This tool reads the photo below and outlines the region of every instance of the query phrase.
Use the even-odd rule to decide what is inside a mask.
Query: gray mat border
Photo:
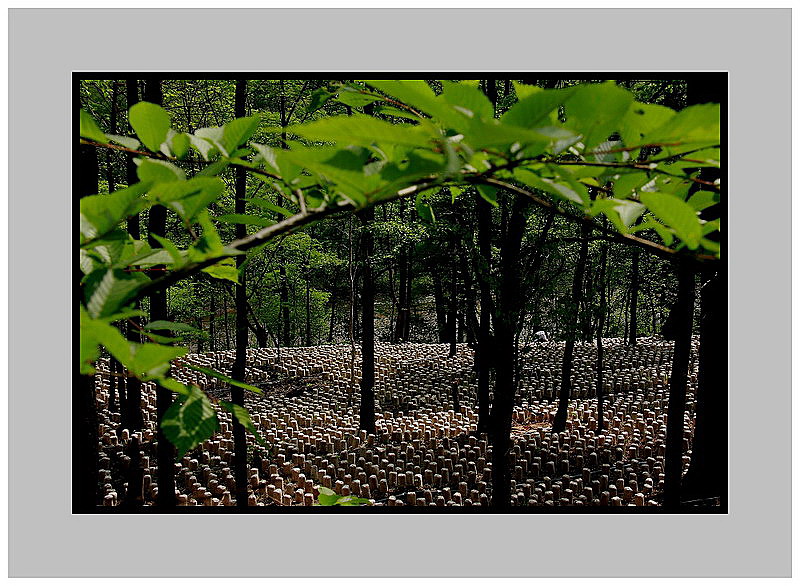
[[[10,9],[9,16],[9,574],[15,576],[785,576],[790,574],[790,458],[791,446],[790,347],[791,12],[787,9],[677,9],[669,10],[589,9],[279,10],[139,9]],[[726,70],[730,72],[730,315],[737,317],[730,324],[730,515],[322,516],[301,515],[235,516],[83,516],[69,514],[71,332],[70,279],[73,259],[70,182],[71,70],[129,71],[515,71],[639,71]],[[758,461],[770,475],[766,489],[753,482],[742,465]],[[180,33],[213,37],[217,51],[201,52],[199,42],[180,46]],[[49,454],[53,473],[45,482],[37,477],[39,454]],[[745,442],[745,428],[762,436],[763,454]],[[46,353],[46,367],[36,355]],[[212,545],[203,535],[217,535]],[[462,39],[447,47],[454,34]]]

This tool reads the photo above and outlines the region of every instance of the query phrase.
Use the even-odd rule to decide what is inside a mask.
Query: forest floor
[[[256,428],[269,445],[261,447],[248,433],[251,506],[299,506],[315,504],[320,486],[369,499],[374,506],[486,506],[491,495],[491,444],[475,435],[478,420],[473,351],[462,344],[450,359],[447,344],[378,344],[376,350],[376,433],[373,437],[358,429],[360,352],[346,345],[248,350],[246,381],[263,390],[263,394],[247,393],[246,402]],[[597,429],[596,345],[578,343],[573,364],[572,393],[567,431],[556,435],[550,432],[555,409],[563,344],[553,343],[528,348],[521,353],[522,375],[513,417],[512,506],[658,506],[663,480],[668,380],[672,357],[672,343],[653,336],[628,347],[620,339],[605,339],[605,432]],[[234,455],[230,420],[221,415],[221,431],[182,459],[176,475],[180,504],[206,506],[235,504],[231,463]],[[121,503],[130,467],[124,453],[130,434],[118,428],[119,414],[108,410],[108,378],[100,375],[98,389],[103,447],[101,481],[109,507]],[[147,429],[140,434],[145,471],[144,500],[151,505],[157,484],[154,443],[155,392],[147,386],[142,390]],[[182,367],[178,362],[172,375],[206,389],[212,398],[227,399],[230,392],[202,374]],[[696,339],[692,351],[684,443],[691,448],[697,362]],[[233,351],[190,355],[181,361],[206,366],[229,373]]]

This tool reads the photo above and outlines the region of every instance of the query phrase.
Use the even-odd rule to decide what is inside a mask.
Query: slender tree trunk
[[[172,404],[173,400],[172,391],[157,384],[156,389],[156,404],[158,427],[157,437],[158,443],[157,451],[158,487],[157,505],[162,512],[176,507],[174,462],[175,458],[175,448],[164,435],[161,424],[167,411]],[[152,248],[161,248],[161,244],[153,236],[165,237],[167,213],[167,209],[159,204],[150,208],[148,222],[149,243]],[[150,317],[151,321],[168,319],[167,292],[164,290],[153,293],[150,297]],[[147,81],[144,97],[146,101],[160,105],[163,101],[160,79],[152,79]],[[159,274],[165,269],[164,265],[153,267],[154,274]],[[170,336],[168,331],[160,331],[156,334]]]
[[[291,346],[291,331],[290,314],[289,293],[285,263],[281,262],[279,269],[280,285],[280,303],[282,319],[282,345],[286,347]]]
[[[224,287],[222,291],[223,313],[223,322],[225,341],[225,350],[231,350],[231,343],[229,327],[229,320],[226,289],[225,291]]]
[[[457,343],[458,331],[457,316],[458,302],[458,288],[457,267],[456,258],[457,254],[455,244],[453,246],[453,254],[451,272],[451,287],[449,303],[448,328],[448,337],[450,345],[449,352],[450,359],[455,356],[457,352]]]
[[[311,319],[310,288],[310,257],[307,261],[305,269],[305,283],[306,287],[305,294],[305,346],[309,348],[312,344]]]
[[[686,259],[680,259],[678,263],[678,297],[674,308],[675,316],[675,342],[668,403],[665,465],[664,506],[672,508],[680,506],[681,496],[680,491],[683,468],[683,451],[684,415],[691,344],[694,298],[694,272]]]
[[[489,433],[490,428],[490,371],[494,364],[494,350],[491,339],[491,312],[492,300],[490,282],[492,265],[491,250],[491,237],[492,223],[491,206],[480,194],[475,193],[476,203],[478,238],[478,257],[476,274],[480,295],[480,308],[479,327],[475,357],[477,372],[477,392],[478,414],[477,434]],[[497,97],[496,88],[492,80],[484,80],[485,92],[496,110]]]
[[[126,390],[125,405],[121,417],[122,427],[129,429],[131,433],[143,429],[144,424],[141,403],[141,383],[138,378],[131,376],[126,379]],[[136,79],[126,79],[126,92],[127,104],[129,109],[139,101],[138,85]],[[133,240],[139,240],[141,236],[139,213],[127,218],[127,231]],[[140,323],[140,317],[132,317],[127,328],[127,340],[136,343],[142,341],[139,333]],[[138,182],[138,178],[133,154],[129,154],[126,158],[126,181],[129,186]],[[140,309],[140,302],[136,302],[135,309]]]
[[[433,269],[431,276],[433,284],[435,308],[437,321],[437,335],[439,343],[447,341],[447,312],[440,272]]]
[[[215,353],[217,349],[216,330],[215,325],[217,309],[216,302],[216,289],[212,282],[210,285],[211,289],[211,294],[209,298],[210,303],[209,334],[209,338],[210,351]]]
[[[588,251],[588,240],[591,228],[582,223],[581,230],[581,242],[579,256],[575,270],[572,288],[572,297],[571,301],[572,311],[566,333],[567,335],[562,363],[561,380],[559,394],[559,403],[553,424],[552,433],[558,433],[565,430],[566,426],[571,389],[572,364],[579,317],[578,312],[585,268]]]
[[[333,343],[333,339],[335,322],[335,298],[333,293],[330,298],[331,310],[330,315],[329,330],[327,339],[327,343],[329,344]]]
[[[362,280],[362,353],[361,394],[359,424],[359,429],[375,434],[374,362],[374,289],[372,265],[372,258],[374,245],[371,225],[374,218],[374,208],[370,207],[358,213],[362,223],[361,240]]]
[[[496,376],[490,433],[492,444],[492,496],[491,505],[494,509],[501,510],[510,504],[510,478],[508,462],[508,454],[511,444],[510,438],[514,399],[514,336],[522,305],[521,296],[521,283],[520,250],[526,224],[525,214],[530,202],[525,198],[518,196],[514,199],[502,248],[501,269],[501,281],[495,321]]]
[[[637,311],[637,303],[639,291],[639,257],[640,253],[638,249],[634,249],[633,253],[632,269],[631,284],[630,311],[630,320],[629,341],[630,345],[636,345],[636,339],[638,330]]]
[[[600,305],[598,317],[597,332],[597,357],[596,388],[598,417],[597,432],[602,432],[604,428],[604,382],[603,378],[604,358],[603,338],[606,312],[606,288],[605,284],[608,244],[604,243],[601,249],[599,284],[600,290]]]
[[[98,490],[99,453],[98,440],[98,425],[96,401],[95,376],[91,374],[79,375],[73,390],[73,444],[76,456],[75,473],[73,479],[73,511],[78,512],[92,512],[97,505],[99,497]],[[80,145],[78,153],[78,171],[73,183],[79,199],[99,192],[98,177],[99,172],[96,148],[88,145]],[[73,280],[77,299],[83,299],[84,295],[81,283],[83,275],[79,265],[75,265]],[[80,111],[80,94],[77,94],[75,103]]]
[[[117,388],[122,386],[117,383],[122,381],[114,373],[120,372],[121,366],[119,362],[112,356],[109,362],[109,367],[111,374],[109,381],[109,392],[108,409],[111,411],[117,411]],[[117,134],[117,101],[119,84],[115,79],[112,83],[112,93],[110,109],[110,119],[109,132],[112,134]],[[115,191],[116,184],[115,180],[113,162],[114,164],[114,150],[108,149],[106,153],[106,177],[109,193]]]
[[[235,308],[236,312],[235,325],[235,354],[231,376],[235,380],[245,382],[246,356],[248,343],[246,277],[241,267],[244,261],[244,255],[236,256],[236,266],[239,271],[239,283],[235,285]],[[233,464],[237,507],[248,507],[247,447],[245,429],[241,422],[234,416],[232,417],[235,455]],[[246,210],[246,172],[242,167],[235,170],[235,213],[244,214]],[[236,81],[234,114],[236,118],[246,117],[247,80],[241,79]],[[231,403],[244,407],[244,389],[231,385]],[[246,237],[246,226],[242,224],[235,224],[235,238],[240,239]]]

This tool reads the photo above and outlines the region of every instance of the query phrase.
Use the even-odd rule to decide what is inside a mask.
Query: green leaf
[[[191,180],[158,184],[149,190],[150,196],[158,202],[174,210],[187,222],[192,220],[223,192],[225,188],[224,182],[216,177],[195,177]]]
[[[214,370],[206,367],[198,366],[191,364],[185,364],[184,366],[190,369],[218,379],[231,385],[239,387],[253,392],[259,394],[264,394],[259,388],[236,380]]]
[[[80,136],[93,141],[101,143],[108,143],[108,137],[102,132],[97,124],[94,120],[88,113],[81,109],[80,112]]]
[[[549,178],[542,177],[526,169],[519,168],[514,171],[514,177],[522,183],[571,202],[584,206],[589,200],[585,186],[576,187],[576,185],[566,185]]]
[[[468,118],[478,117],[479,118],[494,118],[494,106],[484,93],[475,87],[462,83],[455,83],[446,81],[442,81],[442,93],[439,99],[448,103]]]
[[[164,141],[170,128],[170,116],[161,106],[145,101],[140,101],[130,108],[129,115],[129,120],[130,124],[143,144],[152,152],[159,152],[160,146]]]
[[[374,96],[366,95],[359,90],[348,86],[345,86],[340,89],[336,99],[339,102],[352,107],[362,107],[380,100],[381,99]]]
[[[83,241],[100,237],[106,234],[116,227],[122,220],[136,211],[139,204],[143,203],[140,198],[148,185],[141,183],[137,183],[124,189],[118,190],[106,195],[94,195],[82,198],[80,202],[80,233]]]
[[[168,239],[155,234],[151,234],[152,237],[157,240],[168,253],[172,259],[173,263],[172,264],[174,269],[185,264],[185,252],[180,250]]]
[[[634,102],[623,117],[619,129],[620,135],[625,145],[629,147],[641,145],[647,142],[644,137],[654,129],[666,124],[669,120],[675,116],[675,111],[667,107],[659,105]]]
[[[167,330],[175,332],[179,332],[181,331],[195,333],[201,331],[185,323],[174,322],[165,320],[155,320],[141,327],[147,330],[153,330],[157,331],[162,330]]]
[[[261,208],[266,210],[275,212],[282,215],[286,217],[291,217],[294,213],[284,208],[273,203],[267,199],[263,198],[252,198],[247,201],[256,205]]]
[[[326,103],[336,95],[323,88],[319,88],[313,92],[312,92],[309,105],[306,108],[306,114],[312,113],[321,108]]]
[[[195,134],[188,135],[191,147],[198,151],[205,161],[209,160],[212,153],[217,147],[210,141],[202,137]]]
[[[135,351],[132,359],[126,366],[138,376],[145,379],[163,376],[169,368],[169,362],[175,358],[182,356],[188,353],[188,349],[184,348],[152,343],[147,343],[143,344],[135,345]]]
[[[359,114],[348,116],[331,117],[300,125],[295,125],[288,127],[287,131],[312,140],[327,141],[334,142],[342,146],[346,146],[350,144],[368,146],[378,143],[384,142],[409,146],[426,147],[432,146],[431,137],[422,133],[418,127],[404,124],[396,124]]]
[[[689,204],[674,196],[662,193],[641,192],[640,199],[656,217],[663,221],[668,227],[672,228],[677,236],[692,250],[696,249],[699,245],[699,241],[702,234],[702,227],[697,213]]]
[[[245,429],[253,435],[258,442],[265,447],[270,447],[266,441],[258,431],[253,423],[249,413],[246,408],[237,404],[225,401],[219,401],[219,404],[233,415]]]
[[[261,119],[258,115],[248,117],[238,118],[226,124],[223,128],[222,141],[228,153],[232,153],[237,147],[245,143],[259,127]]]
[[[487,185],[478,185],[477,189],[482,198],[496,208],[498,206],[497,197],[497,188]]]
[[[656,128],[645,136],[647,142],[664,143],[680,142],[683,146],[689,145],[696,146],[700,144],[714,145],[720,143],[720,104],[701,104],[687,107],[681,110],[664,124]]]
[[[111,134],[106,134],[106,136],[110,141],[123,146],[127,148],[135,150],[139,148],[140,142],[134,138],[123,136]]]
[[[217,279],[224,280],[228,280],[238,284],[238,271],[235,265],[235,260],[231,258],[226,258],[213,265],[202,269],[202,271],[207,273]]]
[[[162,421],[161,427],[166,437],[177,448],[177,455],[180,459],[187,452],[212,436],[219,428],[217,416],[207,396],[201,390],[194,386],[189,386],[187,395],[179,395],[177,399],[166,412]]]
[[[514,80],[512,82],[518,101],[520,101],[530,96],[545,90],[539,86],[521,83]]]
[[[697,211],[702,211],[702,210],[712,206],[719,202],[719,194],[707,191],[698,191],[692,195],[688,201],[688,204]]]
[[[527,91],[528,95],[522,98],[507,111],[500,119],[503,124],[517,126],[523,128],[533,128],[550,125],[557,121],[554,116],[557,112],[557,108],[561,105],[567,103],[576,92],[577,87],[571,87],[560,89],[547,89],[535,88],[535,91]],[[523,86],[532,88],[535,86]]]
[[[189,151],[190,143],[190,136],[185,133],[176,133],[171,140],[170,146],[174,156],[178,159],[181,159],[185,158]]]
[[[101,268],[93,272],[86,277],[84,288],[87,301],[87,310],[90,317],[95,318],[109,316],[121,309],[135,294],[139,288],[150,282],[149,278],[140,272],[128,272],[118,269]]]
[[[181,169],[167,161],[152,159],[140,159],[137,169],[137,175],[142,182],[149,182],[153,184],[168,182],[182,181],[186,179],[185,172]]]
[[[453,115],[452,109],[445,103],[437,99],[436,95],[425,80],[363,80],[369,85],[413,108],[418,111],[422,111],[434,117],[446,119]]]
[[[134,344],[130,342],[120,333],[118,329],[108,324],[107,319],[91,319],[86,311],[81,306],[81,319],[80,323],[81,335],[81,353],[82,367],[85,361],[96,351],[96,345],[101,344],[118,360],[124,365],[128,365],[132,360]]]
[[[633,101],[633,97],[631,93],[619,87],[613,81],[600,84],[589,84],[580,86],[565,106],[567,119],[566,126],[575,130],[583,135],[584,150],[589,151],[608,139],[610,135],[622,127],[622,121]]]
[[[325,487],[319,487],[319,493],[318,500],[321,506],[334,506],[340,497],[339,495],[329,488]]]
[[[252,225],[265,227],[274,225],[276,222],[273,220],[249,214],[227,214],[216,217],[216,220],[227,223]]]
[[[431,223],[435,223],[435,215],[432,208],[428,202],[422,199],[423,193],[418,193],[416,199],[416,210],[420,218],[426,221]]]

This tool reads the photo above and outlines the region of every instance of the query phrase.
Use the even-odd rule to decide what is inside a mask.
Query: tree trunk
[[[144,427],[141,405],[141,381],[137,378],[132,376],[126,378],[126,390],[125,407],[121,415],[122,427],[127,429],[132,433],[140,430]],[[139,101],[139,94],[136,79],[126,79],[126,92],[127,104],[129,109]],[[128,340],[135,343],[142,342],[139,332],[140,324],[139,316],[130,317],[130,323],[126,329]],[[138,182],[138,178],[133,154],[129,154],[126,158],[126,184],[132,185]],[[127,219],[127,231],[133,240],[139,240],[141,236],[139,213]],[[139,309],[141,304],[137,301],[134,309]],[[129,132],[133,132],[132,127]]]
[[[335,322],[335,298],[332,293],[329,302],[330,300],[331,307],[329,327],[327,342],[329,344],[333,343],[334,328]]]
[[[520,250],[526,224],[525,213],[529,205],[529,200],[517,195],[513,202],[508,223],[508,229],[502,246],[501,269],[501,281],[495,320],[496,376],[490,431],[492,447],[492,509],[501,510],[508,506],[510,501],[510,478],[508,462],[508,453],[511,443],[510,438],[514,399],[514,336],[522,305],[521,296],[521,279]]]
[[[432,270],[431,275],[433,284],[435,308],[437,321],[437,336],[440,343],[447,341],[447,311],[441,278],[441,276],[438,270]]]
[[[725,353],[726,341],[725,335],[726,327],[724,311],[725,306],[724,285],[720,272],[715,272],[702,288],[701,295],[700,339],[695,431],[690,466],[684,479],[684,493],[686,498],[692,499],[721,498],[721,504],[726,504],[727,472],[726,438],[727,434],[727,410],[726,397],[727,379]]]
[[[458,297],[458,284],[456,259],[457,253],[456,248],[454,243],[453,248],[453,256],[451,259],[452,264],[451,271],[451,288],[449,301],[448,328],[448,338],[450,346],[449,351],[449,357],[451,358],[455,356],[457,352],[457,347],[458,325],[457,321]]]
[[[279,268],[280,286],[280,303],[282,319],[282,345],[285,347],[291,346],[291,327],[290,320],[289,291],[287,281],[287,275],[285,265],[282,261]]]
[[[362,311],[362,345],[361,394],[359,418],[359,428],[373,434],[375,433],[374,363],[374,288],[372,266],[372,258],[374,245],[371,225],[374,218],[374,208],[370,207],[358,213],[362,223],[361,237],[362,285],[361,305]]]
[[[597,328],[597,359],[596,382],[597,408],[598,414],[597,433],[601,433],[604,428],[604,389],[603,370],[604,366],[603,362],[604,356],[603,339],[606,310],[606,291],[605,280],[608,246],[605,242],[601,249],[599,284],[600,290],[600,304]]]
[[[689,469],[684,479],[685,499],[720,498],[720,505],[727,507],[727,396],[726,323],[725,310],[726,286],[722,272],[715,272],[709,276],[701,292],[700,341],[694,441]],[[711,102],[723,102],[725,97],[722,86],[710,80],[694,77],[687,84],[687,104],[697,104]],[[713,168],[703,168],[700,175],[705,180],[712,181],[721,177],[721,170]],[[701,212],[701,218],[710,219],[717,210],[718,204]],[[712,232],[707,237],[719,243],[719,232]]]
[[[492,299],[490,283],[492,262],[491,253],[491,241],[492,219],[491,205],[476,191],[476,204],[478,239],[478,259],[476,265],[476,277],[480,294],[480,312],[475,361],[477,372],[477,392],[478,414],[477,435],[488,433],[491,427],[490,400],[490,370],[494,364],[494,350],[491,339],[491,313]],[[484,80],[485,92],[496,110],[497,95],[495,86],[491,80]]]
[[[245,271],[241,270],[245,255],[238,255],[236,259],[236,266],[239,271],[239,283],[235,285],[235,355],[231,375],[233,379],[241,382],[245,382],[246,356],[248,343],[246,282]],[[234,416],[232,417],[235,456],[233,462],[237,507],[246,507],[248,503],[247,447],[245,429],[241,422]],[[237,168],[235,172],[235,214],[246,214],[246,171],[242,168]],[[246,80],[236,80],[234,116],[238,118],[246,117]],[[231,385],[231,403],[244,407],[244,389]],[[246,237],[246,226],[242,224],[235,224],[235,238],[240,239]]]
[[[162,512],[176,507],[174,463],[175,459],[175,448],[164,435],[161,424],[166,413],[173,401],[172,391],[157,384],[156,389],[156,405],[158,426],[157,439],[158,444],[157,451],[158,487],[157,506]],[[165,237],[167,213],[167,209],[159,204],[150,208],[148,222],[149,244],[152,248],[160,248],[161,244],[153,236]],[[167,294],[166,290],[154,292],[150,297],[150,321],[167,320]],[[161,79],[149,79],[146,84],[144,97],[146,101],[161,105],[162,101]],[[153,267],[153,275],[160,275],[165,268],[164,264]],[[156,331],[157,335],[170,336],[169,331]]]
[[[634,248],[633,253],[631,280],[630,315],[629,345],[636,345],[637,339],[638,324],[637,317],[637,303],[639,291],[639,259],[640,251]]]
[[[310,255],[306,262],[305,273],[305,283],[306,287],[305,294],[305,338],[304,343],[306,347],[310,347],[312,344],[311,319],[310,288]]]
[[[694,298],[694,272],[686,259],[680,259],[678,263],[678,296],[673,312],[675,312],[675,342],[668,403],[665,466],[664,507],[679,507],[681,498],[680,492],[683,463],[684,414],[691,344]]]
[[[581,242],[579,256],[575,270],[572,288],[572,297],[571,301],[572,313],[566,332],[567,335],[562,363],[561,381],[559,392],[559,403],[553,424],[552,433],[559,433],[565,430],[566,425],[571,388],[572,363],[579,316],[578,311],[588,250],[588,240],[591,229],[586,223],[581,225]]]
[[[99,462],[98,439],[98,422],[96,408],[95,375],[88,374],[79,376],[73,389],[73,445],[76,456],[76,467],[72,486],[73,512],[92,512],[98,503],[98,478]],[[80,145],[78,155],[78,172],[73,182],[79,199],[98,193],[98,164],[96,148],[88,145]],[[78,299],[84,299],[81,282],[83,274],[77,264],[73,276]],[[80,93],[75,102],[80,110]]]

